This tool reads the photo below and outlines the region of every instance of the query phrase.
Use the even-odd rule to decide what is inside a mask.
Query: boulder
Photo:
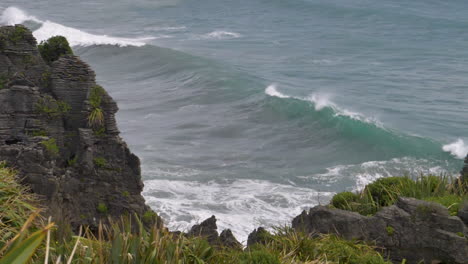
[[[374,216],[368,217],[352,212],[320,206],[314,207],[308,212],[304,212],[293,220],[292,225],[294,229],[311,234],[326,233],[332,233],[337,234],[346,239],[355,239],[372,242],[384,249],[384,254],[389,256],[392,261],[399,262],[405,259],[409,263],[418,263],[422,260],[426,263],[451,263],[468,264],[468,228],[459,217],[449,215],[448,210],[439,204],[408,198],[399,198],[396,204],[383,209]]]

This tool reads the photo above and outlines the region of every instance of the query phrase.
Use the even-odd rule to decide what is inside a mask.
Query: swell
[[[428,158],[440,160],[452,160],[452,157],[442,149],[442,144],[432,139],[404,133],[397,130],[386,127],[376,119],[340,107],[331,101],[326,96],[319,94],[313,94],[308,97],[297,97],[287,95],[278,91],[274,85],[271,85],[266,88],[265,92],[270,98],[269,104],[275,109],[285,114],[291,119],[302,120],[302,122],[310,122],[311,129],[315,130],[315,133],[320,133],[327,134],[326,139],[330,144],[334,142],[340,142],[343,147],[349,146],[349,153],[355,152],[362,156],[361,150],[375,156],[372,160],[384,160],[392,158],[410,156],[418,158]],[[458,145],[453,147],[456,151],[461,152]]]

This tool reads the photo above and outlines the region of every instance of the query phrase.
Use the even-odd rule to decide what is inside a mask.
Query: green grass
[[[101,106],[102,101],[102,97],[105,92],[104,90],[101,86],[97,85],[91,88],[90,94],[88,100],[89,104],[91,107],[90,112],[88,116],[88,125],[93,128],[94,131],[98,131],[95,133],[101,134],[106,131],[103,129],[104,121],[104,112]]]
[[[363,215],[373,215],[383,207],[393,205],[399,197],[409,197],[438,203],[448,208],[451,215],[456,215],[463,202],[468,201],[468,195],[466,183],[461,182],[460,179],[455,179],[445,176],[423,175],[415,180],[405,177],[394,177],[382,178],[368,185],[361,191],[357,193],[344,192],[336,194],[332,199],[331,206],[335,208],[357,212]]]
[[[55,139],[54,138],[50,138],[50,139],[42,141],[41,143],[49,153],[53,156],[58,156],[59,152],[59,147],[58,147]]]
[[[98,204],[97,208],[96,208],[99,213],[103,214],[107,214],[108,212],[108,208],[106,204],[101,202],[101,203]]]
[[[99,168],[103,168],[106,167],[108,162],[107,161],[104,157],[97,157],[93,159],[94,165]]]
[[[13,238],[19,232],[21,228],[26,222],[30,215],[37,210],[37,201],[39,199],[30,193],[28,188],[18,183],[16,177],[16,171],[7,167],[6,162],[0,162],[0,249],[5,245],[7,241]]]

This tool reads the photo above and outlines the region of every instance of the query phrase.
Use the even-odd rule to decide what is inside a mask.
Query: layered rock
[[[191,229],[187,234],[187,236],[192,237],[201,237],[207,240],[210,245],[217,246],[226,247],[236,249],[240,249],[243,247],[237,240],[232,233],[231,229],[226,229],[222,231],[220,235],[218,235],[217,226],[216,222],[217,220],[214,215],[209,218],[205,220],[201,223],[197,225],[194,225]]]
[[[34,193],[41,195],[48,210],[46,213],[70,223],[75,227],[83,224],[94,226],[102,219],[106,220],[109,216],[117,217],[123,214],[136,214],[141,215],[150,210],[146,205],[141,194],[143,186],[141,179],[139,158],[131,153],[124,141],[120,138],[115,119],[115,114],[118,109],[114,100],[103,90],[99,97],[99,109],[103,114],[102,124],[97,127],[89,123],[90,115],[93,110],[91,92],[97,87],[93,70],[76,56],[64,56],[47,66],[38,52],[36,41],[29,30],[21,26],[12,26],[0,27],[0,160],[6,160],[8,165],[16,168],[23,182],[31,187]]]
[[[384,208],[374,216],[368,217],[352,212],[320,206],[314,207],[308,212],[304,212],[293,220],[292,225],[294,229],[311,234],[326,233],[335,233],[346,239],[355,239],[364,241],[375,242],[377,246],[383,247],[391,259],[397,262],[406,259],[408,263],[419,263],[422,259],[426,263],[459,263],[464,264],[468,263],[468,227],[458,216],[450,216],[448,210],[439,204],[417,200],[412,198],[400,198],[395,205]]]

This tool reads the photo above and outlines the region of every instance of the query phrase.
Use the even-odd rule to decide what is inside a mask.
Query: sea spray
[[[32,33],[39,43],[40,42],[46,40],[51,37],[59,35],[66,37],[71,46],[81,46],[104,45],[131,46],[135,46],[140,47],[145,45],[149,41],[155,39],[155,37],[127,38],[115,37],[104,35],[94,35],[75,28],[65,26],[48,20],[44,21],[28,14],[19,8],[14,7],[10,7],[4,10],[0,18],[0,24],[12,25],[19,24],[29,21],[41,24],[39,28]]]
[[[458,159],[463,159],[467,156],[468,152],[468,146],[462,139],[458,139],[458,140],[452,143],[444,145],[443,148],[444,151],[449,153]]]

